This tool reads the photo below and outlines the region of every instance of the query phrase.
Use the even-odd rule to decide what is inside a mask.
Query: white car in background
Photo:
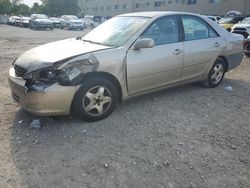
[[[85,27],[88,28],[92,28],[97,27],[100,23],[95,19],[96,17],[92,15],[86,15],[84,18],[85,23]]]
[[[237,24],[236,24],[232,27],[232,31],[231,32],[233,33],[242,34],[246,40],[250,35],[250,17],[246,17],[243,21]]]
[[[61,29],[66,28],[69,30],[76,29],[78,29],[83,30],[85,26],[83,21],[76,16],[74,15],[63,15],[62,17],[61,15],[60,22],[60,27]]]
[[[206,17],[218,23],[219,23],[219,20],[223,17],[219,16],[214,16],[206,15]]]
[[[14,25],[16,21],[17,20],[21,18],[17,16],[12,16],[8,18],[7,23],[9,25]]]

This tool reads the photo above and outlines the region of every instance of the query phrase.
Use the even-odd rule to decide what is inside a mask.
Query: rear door
[[[184,80],[197,79],[203,75],[207,70],[215,61],[219,54],[222,49],[223,43],[224,41],[206,21],[196,16],[186,15],[181,16],[183,25],[184,33],[184,63],[182,77],[181,79]]]

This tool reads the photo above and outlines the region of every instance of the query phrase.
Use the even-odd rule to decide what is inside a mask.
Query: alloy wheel
[[[218,84],[221,80],[223,77],[224,72],[224,68],[222,64],[218,64],[214,67],[213,72],[211,78],[212,83],[214,84]]]
[[[101,86],[97,86],[88,90],[85,95],[83,99],[83,107],[87,114],[91,115],[92,116],[100,116],[108,111],[111,106],[112,102],[112,95],[110,91],[105,87]]]

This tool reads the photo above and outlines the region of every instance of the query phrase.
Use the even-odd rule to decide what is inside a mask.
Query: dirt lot
[[[94,188],[98,187],[103,188],[187,188],[196,187],[227,188],[250,187],[250,60],[246,58],[240,67],[228,73],[223,83],[217,89],[206,89],[197,84],[184,86],[132,99],[120,105],[109,118],[97,123],[87,123],[73,117],[47,118],[41,118],[42,124],[42,129],[36,130],[29,128],[32,119],[36,117],[20,109],[11,99],[7,81],[8,68],[16,57],[21,53],[31,48],[48,42],[80,35],[81,31],[64,31],[60,30],[48,31],[33,31],[26,29],[0,25],[0,91],[1,95],[0,102],[0,188],[6,188],[10,187],[17,188],[46,188],[53,187]],[[229,92],[223,88],[227,86],[233,86],[233,91]]]

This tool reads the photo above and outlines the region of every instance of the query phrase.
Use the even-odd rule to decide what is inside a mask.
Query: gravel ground
[[[62,30],[46,31],[34,31],[27,29],[0,25],[0,91],[1,95],[0,102],[0,188],[12,187],[17,188],[46,188],[53,187],[114,188],[187,188],[196,187],[227,188],[250,187],[250,60],[246,58],[240,67],[228,73],[224,81],[217,89],[207,89],[195,84],[170,89],[129,100],[118,106],[112,115],[103,121],[92,123],[87,123],[74,117],[41,118],[42,129],[38,130],[30,129],[30,122],[36,117],[21,109],[12,101],[7,81],[8,68],[16,57],[21,53],[31,48],[48,42],[80,35],[83,32]],[[223,88],[232,85],[233,91],[229,92]]]

